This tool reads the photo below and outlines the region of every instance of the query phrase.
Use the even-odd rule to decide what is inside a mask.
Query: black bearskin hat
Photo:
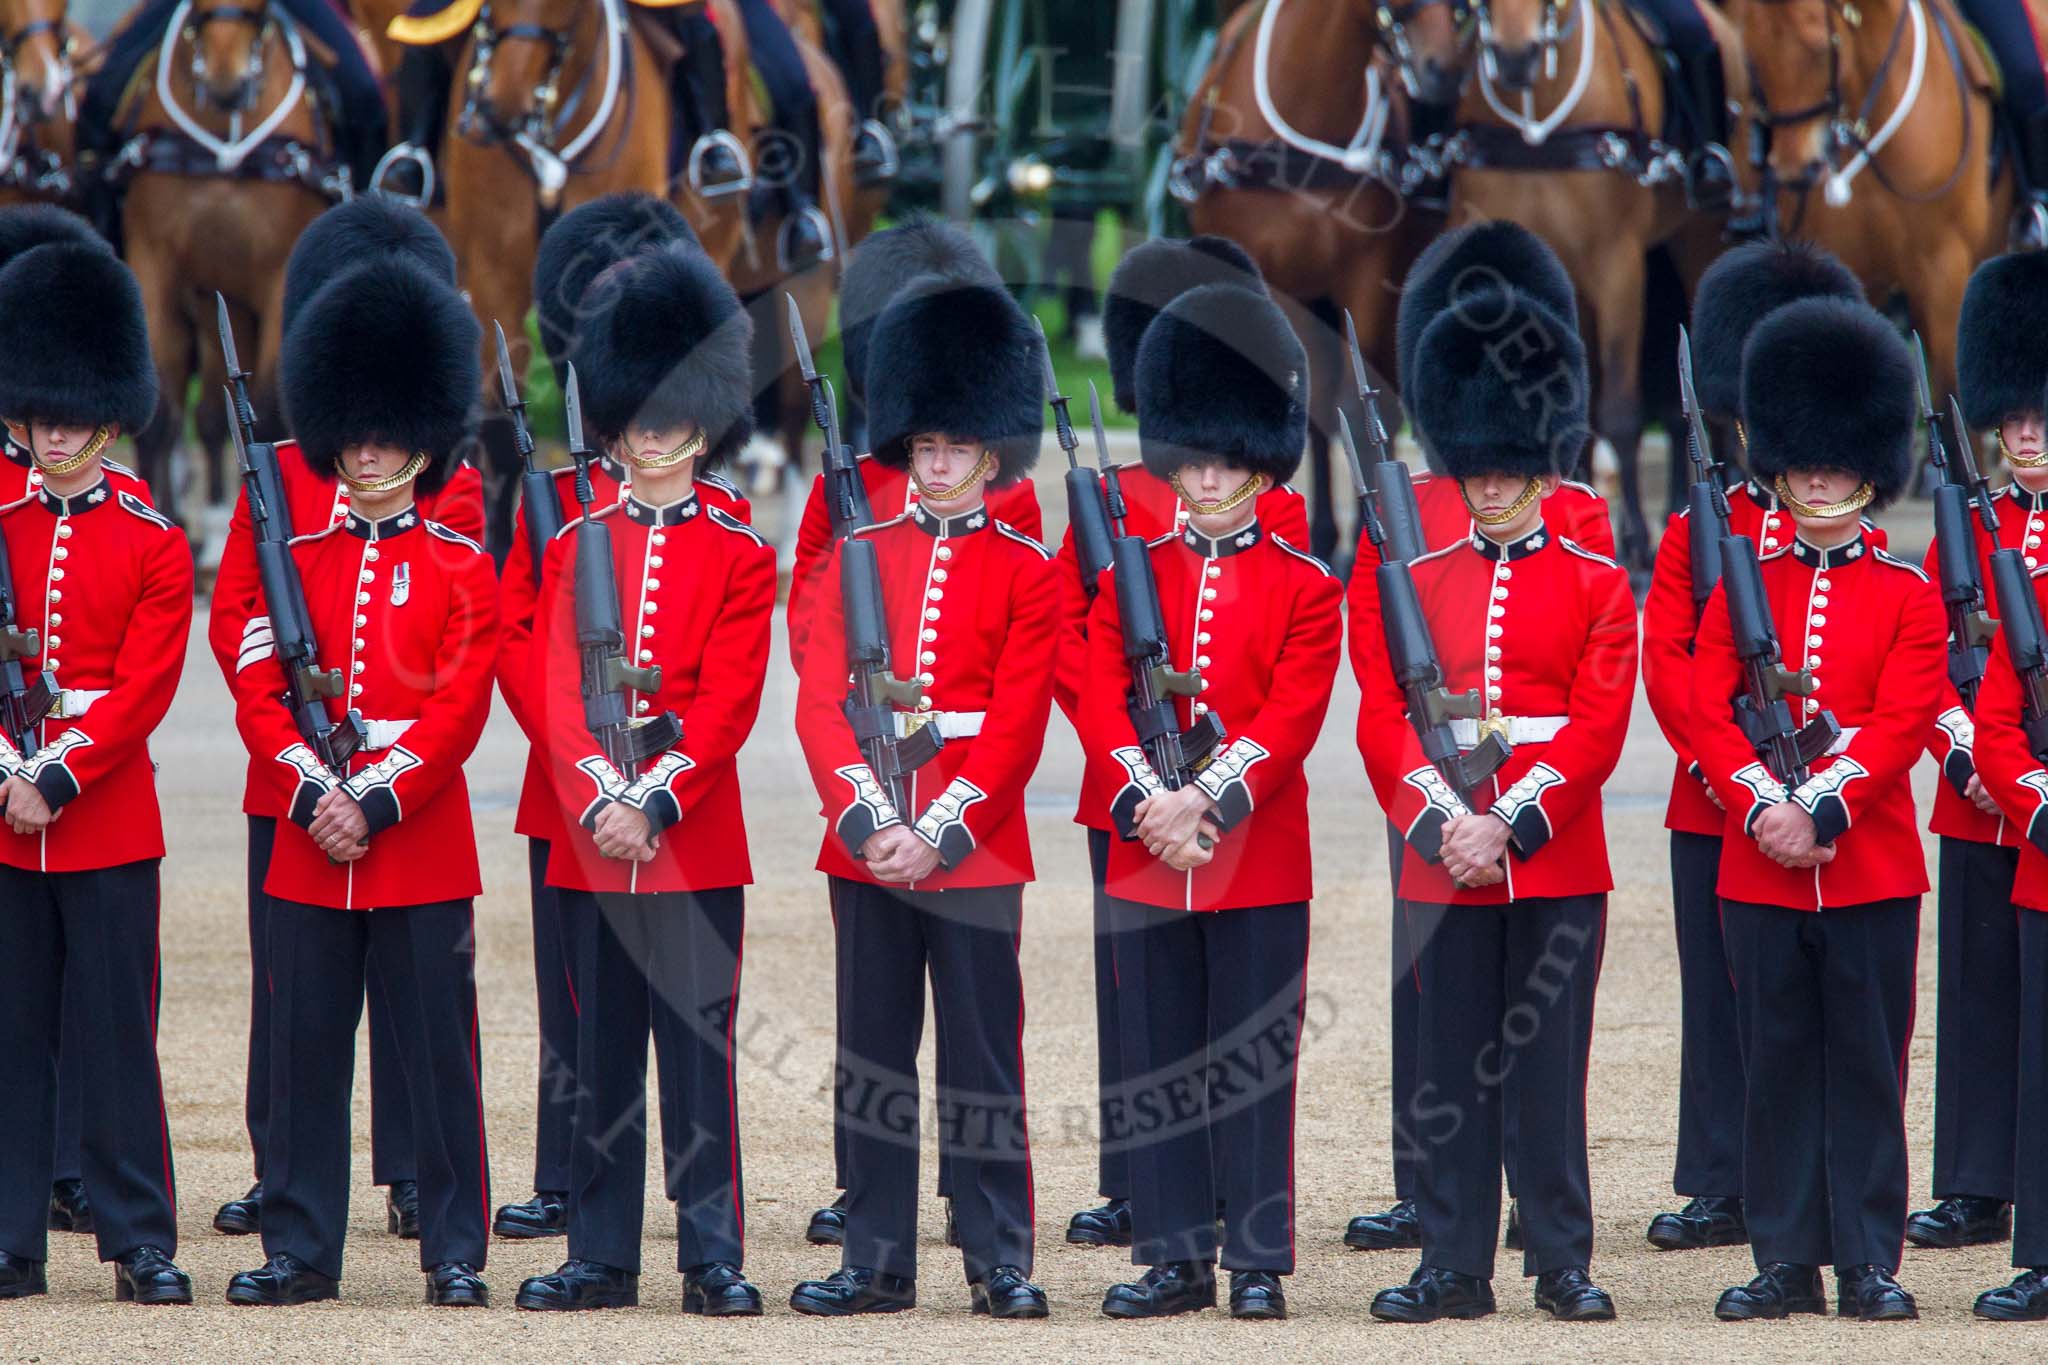
[[[969,234],[948,222],[926,216],[919,216],[866,238],[850,253],[840,286],[839,321],[848,399],[866,403],[868,359],[873,328],[892,301],[913,281],[928,277],[962,283],[1001,287],[1000,275]]]
[[[1838,467],[1854,472],[1875,487],[1875,507],[1893,500],[1908,483],[1918,414],[1917,380],[1908,346],[1889,321],[1862,302],[1833,298],[1809,298],[1778,308],[1757,325],[1744,348],[1741,410],[1753,472],[1766,481],[1795,468]]]
[[[53,204],[27,203],[0,208],[0,267],[22,253],[38,246],[61,243],[96,248],[111,254],[111,248],[83,217]]]
[[[889,467],[908,467],[911,437],[934,431],[986,444],[998,457],[997,486],[1013,485],[1028,476],[1036,461],[1043,432],[1046,403],[1040,336],[1032,321],[1000,284],[927,277],[910,283],[876,320],[867,347],[877,384],[867,395],[873,457]]]
[[[40,420],[83,426],[117,423],[132,434],[146,426],[157,408],[158,386],[141,292],[132,271],[103,246],[62,242],[27,249],[0,271],[0,414],[12,422]]]
[[[2012,252],[1981,262],[1969,279],[1958,322],[1956,369],[1960,401],[1966,422],[1979,429],[1998,426],[2008,414],[2043,409],[2043,384],[2048,381],[2048,259],[2034,252]]]
[[[541,345],[561,383],[580,322],[598,301],[584,297],[593,282],[625,258],[681,240],[697,247],[699,239],[683,215],[670,202],[645,191],[626,191],[603,196],[570,210],[548,228],[540,240],[532,282]]]
[[[1436,237],[1415,260],[1403,282],[1396,318],[1397,379],[1404,394],[1417,382],[1414,363],[1415,349],[1426,328],[1445,310],[1483,289],[1510,287],[1521,291],[1576,329],[1578,316],[1575,288],[1559,257],[1539,235],[1508,219],[1474,222]]]
[[[1569,472],[1588,439],[1588,372],[1584,348],[1576,328],[1533,293],[1495,284],[1459,295],[1433,319],[1418,339],[1412,359],[1414,381],[1406,395],[1421,444],[1451,477],[1462,478],[1497,472],[1528,477]]]
[[[1806,297],[1831,297],[1860,302],[1865,298],[1862,286],[1844,264],[1824,248],[1806,241],[1744,243],[1722,254],[1704,272],[1695,288],[1690,333],[1696,389],[1703,411],[1719,416],[1734,416],[1741,408],[1743,354],[1746,340],[1761,320],[1775,309]]]
[[[1269,297],[1238,285],[1210,283],[1171,300],[1144,333],[1134,367],[1142,457],[1145,467],[1164,479],[1190,463],[1219,457],[1281,484],[1298,467],[1307,433],[1308,373],[1306,355],[1285,314]]]
[[[695,423],[704,430],[708,447],[700,469],[735,453],[752,433],[751,321],[714,262],[694,243],[677,242],[621,262],[589,287],[580,327],[567,358],[577,370],[584,412],[595,440],[610,441],[637,419],[658,430]]]
[[[1112,274],[1103,305],[1103,330],[1115,404],[1126,413],[1136,414],[1139,409],[1135,377],[1144,332],[1164,308],[1184,292],[1209,284],[1232,284],[1260,294],[1267,289],[1257,265],[1236,241],[1216,235],[1200,235],[1187,239],[1152,239],[1136,245],[1123,257]]]
[[[420,210],[378,194],[365,194],[330,208],[308,225],[294,245],[286,266],[282,324],[287,333],[301,310],[332,278],[372,257],[387,254],[409,259],[436,279],[454,288],[457,282],[457,262],[451,247],[438,228]]]
[[[453,469],[455,449],[465,436],[480,387],[479,328],[466,302],[451,286],[403,255],[375,256],[339,275],[314,295],[286,332],[280,362],[280,388],[285,415],[308,463],[325,477],[337,476],[344,447],[367,440],[384,441],[430,457],[417,486],[429,494],[443,485]]]

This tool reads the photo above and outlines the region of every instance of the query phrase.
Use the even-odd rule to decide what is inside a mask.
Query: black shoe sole
[[[595,1296],[572,1303],[530,1297],[522,1291],[515,1299],[515,1307],[525,1311],[556,1312],[596,1311],[638,1307],[637,1290]]]
[[[13,1300],[46,1295],[48,1291],[46,1282],[41,1283],[22,1283],[0,1287],[0,1300]]]
[[[1349,1248],[1365,1251],[1405,1250],[1419,1250],[1422,1242],[1418,1234],[1401,1237],[1354,1233],[1347,1228],[1342,1242]]]
[[[1836,1315],[1843,1320],[1870,1322],[1899,1321],[1910,1321],[1918,1319],[1917,1305],[1901,1310],[1889,1310],[1869,1315],[1862,1314],[1851,1304],[1846,1304],[1838,1300],[1836,1307]]]
[[[809,1225],[805,1234],[807,1242],[812,1245],[823,1246],[843,1246],[843,1226],[822,1225],[814,1219]]]
[[[75,1216],[67,1212],[60,1212],[53,1206],[47,1220],[47,1229],[51,1231],[90,1235],[96,1230],[92,1214],[88,1212],[82,1216]]]
[[[1049,1317],[1049,1306],[1043,1303],[1035,1303],[1007,1309],[999,1313],[994,1311],[985,1299],[976,1299],[971,1305],[971,1314],[989,1317],[996,1320],[1041,1320]]]
[[[1932,1238],[1916,1235],[1910,1227],[1906,1230],[1906,1242],[1919,1249],[1950,1250],[1972,1246],[2005,1243],[2011,1240],[2010,1226],[2006,1226],[1955,1237],[1945,1234]]]
[[[288,1307],[340,1299],[338,1287],[331,1289],[279,1298],[238,1290],[231,1285],[226,1292],[226,1302],[234,1306],[267,1307]]]
[[[793,1311],[810,1316],[840,1317],[895,1313],[909,1310],[916,1305],[910,1301],[878,1301],[856,1308],[846,1307],[792,1294],[790,1305]]]
[[[757,1300],[750,1304],[737,1306],[724,1304],[712,1305],[704,1294],[686,1291],[682,1303],[683,1313],[711,1318],[756,1317],[763,1315],[763,1305]]]
[[[1218,1305],[1212,1301],[1188,1301],[1169,1308],[1158,1309],[1120,1303],[1105,1303],[1101,1310],[1104,1316],[1119,1320],[1145,1320],[1183,1315],[1213,1309]]]
[[[138,1295],[132,1285],[117,1274],[115,1285],[115,1300],[121,1303],[134,1303],[145,1306],[169,1306],[190,1305],[194,1302],[189,1284],[181,1290],[156,1290],[144,1295]]]
[[[239,1213],[229,1214],[225,1209],[216,1213],[212,1223],[214,1230],[222,1235],[233,1236],[254,1235],[260,1231],[260,1216],[255,1218],[247,1217]]]
[[[1595,1322],[1616,1320],[1617,1313],[1611,1304],[1594,1309],[1580,1309],[1561,1312],[1557,1307],[1539,1303],[1535,1306],[1540,1310],[1549,1314],[1554,1320],[1562,1322]]]
[[[1104,1234],[1088,1228],[1078,1228],[1070,1224],[1065,1233],[1065,1241],[1071,1245],[1110,1248],[1128,1248],[1131,1244],[1131,1236],[1127,1234]]]
[[[1651,1246],[1661,1251],[1684,1251],[1723,1247],[1747,1245],[1750,1239],[1745,1228],[1727,1230],[1709,1234],[1703,1239],[1688,1234],[1660,1237],[1656,1228],[1652,1226],[1646,1234],[1646,1239]]]
[[[1376,1305],[1369,1307],[1369,1314],[1376,1320],[1385,1322],[1418,1325],[1444,1320],[1469,1321],[1497,1313],[1497,1304],[1466,1304],[1434,1313],[1384,1312]]]
[[[1989,1311],[1982,1302],[1973,1305],[1973,1316],[1987,1321],[2021,1322],[2037,1322],[2048,1320],[2048,1306],[2037,1312],[1996,1308]]]
[[[507,1240],[539,1240],[566,1236],[566,1228],[536,1229],[532,1225],[493,1219],[492,1235]]]
[[[459,1308],[489,1308],[489,1296],[487,1291],[479,1293],[467,1291],[463,1291],[437,1298],[433,1290],[428,1289],[424,1296],[425,1305],[432,1307]]]
[[[1288,1315],[1285,1304],[1263,1303],[1258,1305],[1241,1307],[1233,1304],[1229,1311],[1232,1318],[1237,1320],[1260,1321],[1285,1320]]]
[[[1828,1316],[1825,1300],[1797,1300],[1788,1303],[1782,1310],[1725,1312],[1717,1303],[1715,1317],[1721,1321],[1737,1322],[1742,1321],[1780,1321],[1796,1315]]]

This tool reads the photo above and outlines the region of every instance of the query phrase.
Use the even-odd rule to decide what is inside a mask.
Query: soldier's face
[[[976,474],[983,461],[985,448],[981,443],[945,433],[920,433],[911,439],[911,464],[921,487],[928,490],[951,490],[965,484],[958,493],[942,500],[926,494],[920,499],[935,512],[947,516],[954,510],[965,510],[982,501],[985,483],[993,467]]]
[[[92,426],[49,422],[38,419],[32,422],[28,431],[28,444],[33,453],[46,464],[58,464],[76,454],[90,441],[96,429]]]
[[[1189,523],[1200,535],[1219,536],[1234,530],[1255,515],[1254,499],[1270,485],[1270,479],[1228,461],[1212,459],[1181,467],[1177,475],[1180,494],[1188,505]],[[1196,504],[1219,505],[1244,488],[1248,481],[1255,481],[1258,487],[1251,497],[1213,513],[1205,513]]]
[[[1829,506],[1849,498],[1861,487],[1862,478],[1852,471],[1838,468],[1793,469],[1784,476],[1787,486],[1799,501],[1813,507]],[[1824,535],[1854,529],[1859,519],[1853,514],[1821,518],[1803,517],[1794,512],[1794,520],[1802,531]]]
[[[2030,466],[2023,462],[2040,460],[2048,443],[2048,422],[2039,410],[2010,414],[2000,425],[1999,432],[2015,480],[2024,488],[2031,492],[2048,488],[2048,464]]]
[[[628,427],[623,439],[626,456],[638,464],[657,462],[678,450],[698,435],[698,427],[693,423],[671,428],[659,428],[644,426],[636,423]]]
[[[345,447],[341,456],[343,468],[350,478],[360,483],[372,484],[397,474],[404,469],[411,458],[411,452],[400,446],[382,442],[365,442]]]
[[[1532,481],[1527,476],[1498,472],[1490,472],[1460,480],[1468,507],[1477,515],[1491,516],[1502,513],[1515,506],[1529,490]],[[1485,527],[1487,534],[1503,541],[1519,538],[1541,522],[1541,500],[1557,490],[1559,479],[1554,475],[1542,475],[1535,479],[1537,496],[1529,501],[1516,516],[1506,522]]]

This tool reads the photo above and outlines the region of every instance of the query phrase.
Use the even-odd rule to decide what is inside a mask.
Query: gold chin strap
[[[639,468],[648,470],[665,469],[697,457],[702,454],[707,444],[707,438],[702,430],[698,430],[671,450],[650,458],[642,458],[628,450],[628,460]]]
[[[1530,478],[1523,491],[1508,507],[1497,513],[1484,513],[1473,506],[1461,480],[1459,486],[1469,512],[1477,523],[1484,526],[1496,526],[1505,524],[1518,518],[1541,497],[1541,484],[1538,479]]]
[[[2048,466],[2048,449],[2036,456],[2025,456],[2011,450],[2004,441],[2002,432],[2000,428],[1995,433],[2000,454],[2011,467],[2032,469]]]
[[[95,428],[92,435],[76,454],[61,462],[53,464],[45,461],[40,453],[34,453],[35,462],[46,478],[53,477],[62,478],[77,471],[102,452],[111,439],[111,428],[104,425]]]
[[[1832,519],[1859,513],[1873,500],[1875,493],[1873,485],[1866,481],[1847,497],[1829,505],[1817,506],[1800,501],[1792,492],[1785,476],[1781,474],[1775,479],[1774,490],[1780,502],[1796,516],[1811,519]]]
[[[415,480],[426,466],[428,458],[425,452],[416,451],[403,468],[395,473],[380,480],[361,481],[351,477],[343,468],[339,478],[355,492],[376,494],[394,490]]]
[[[932,488],[917,474],[914,459],[910,468],[911,478],[918,488],[921,499],[945,502],[964,496],[988,472],[994,460],[993,454],[985,448],[976,465],[961,481],[947,488]]]
[[[1258,493],[1258,475],[1251,475],[1232,492],[1222,498],[1212,502],[1203,502],[1190,493],[1181,481],[1180,473],[1176,472],[1168,478],[1175,493],[1192,515],[1216,516],[1240,506]]]

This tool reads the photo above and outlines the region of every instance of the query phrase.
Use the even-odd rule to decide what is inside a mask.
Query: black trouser
[[[108,1261],[147,1244],[175,1255],[177,1242],[173,1163],[156,1054],[160,914],[159,859],[88,871],[47,874],[0,866],[0,1075],[0,1089],[11,1115],[0,1127],[0,1251],[32,1261],[46,1260],[48,1203],[55,1164],[56,1094],[67,975],[79,993],[75,1032],[63,1034],[62,1046],[76,1049],[91,1081],[82,1096],[81,1166],[93,1204],[99,1256]]]
[[[1218,1260],[1216,1213],[1219,1197],[1227,1212],[1220,1261],[1227,1269],[1292,1273],[1295,1262],[1293,1152],[1295,1097],[1309,942],[1309,910],[1304,902],[1213,912],[1188,912],[1117,901],[1117,963],[1126,1077],[1115,1128],[1127,1137],[1134,1232],[1132,1261],[1139,1265]]]
[[[1937,994],[1933,1195],[1938,1199],[1954,1196],[2013,1199],[2018,1095],[2020,993],[2019,916],[2011,900],[2019,850],[1943,836],[1939,844]]]
[[[2017,910],[2021,987],[2019,1067],[2012,1263],[2019,1268],[2048,1267],[2048,913],[2024,907]]]
[[[1087,835],[1093,893],[1095,1000],[1096,1004],[1098,1080],[1098,1193],[1108,1201],[1129,1198],[1129,1150],[1126,1142],[1115,1139],[1111,1131],[1112,1106],[1120,1095],[1123,1080],[1122,1037],[1119,1024],[1114,902],[1104,889],[1110,836],[1107,831],[1088,828]]]
[[[760,139],[756,168],[757,184],[786,214],[817,199],[820,181],[821,136],[817,101],[793,35],[768,0],[738,0],[753,64],[770,96],[773,128],[779,137]]]
[[[1679,971],[1681,1026],[1681,1069],[1674,1191],[1689,1197],[1739,1197],[1742,1192],[1742,1133],[1744,1078],[1734,990],[1723,940],[1721,904],[1716,891],[1722,842],[1719,836],[1670,831],[1670,864]]]
[[[363,1007],[366,971],[373,958],[416,1122],[422,1268],[449,1262],[485,1264],[490,1195],[478,1052],[473,905],[468,899],[352,912],[272,898],[268,915],[272,980],[271,1117],[261,1221],[265,1255],[291,1254],[324,1274],[340,1277],[349,1198],[350,1104],[356,1033]]]
[[[566,1192],[569,1188],[576,1102],[577,996],[572,974],[574,958],[568,923],[559,892],[545,884],[551,844],[534,837],[529,842],[531,916],[538,1009],[539,1048],[537,1094],[537,1135],[534,1186],[535,1191]]]
[[[1387,821],[1391,923],[1390,962],[1390,1010],[1392,1159],[1396,1199],[1405,1201],[1414,1198],[1416,1169],[1422,1157],[1413,1109],[1417,1070],[1416,1035],[1419,986],[1415,949],[1399,889],[1406,844],[1399,827]]]
[[[856,119],[878,118],[884,90],[884,54],[869,0],[822,0],[829,23],[828,37],[835,61],[843,74]]]
[[[59,1048],[53,1180],[83,1179],[80,1149],[83,1119],[83,1063],[80,1047],[74,1041],[82,1035],[83,1022],[79,1017],[83,988],[67,968]]]
[[[916,1060],[923,1028],[927,965],[945,1074],[936,1109],[941,1151],[951,1153],[954,1208],[968,1281],[981,1280],[994,1266],[1011,1265],[1029,1276],[1033,1262],[1033,1194],[1023,1072],[1023,998],[1018,962],[1022,885],[922,893],[833,877],[839,1006],[835,1103],[844,1116],[847,1194],[843,1265],[907,1276],[915,1275],[920,1099]]]
[[[1900,1263],[1908,1192],[1907,1153],[1902,1105],[1914,1003],[1919,900],[1909,897],[1817,912],[1723,900],[1724,935],[1735,983],[1747,1078],[1744,1132],[1746,1214],[1755,1262],[1851,1267],[1872,1263],[1895,1272]]]
[[[689,1270],[712,1262],[743,1263],[743,1197],[733,1041],[740,985],[745,892],[736,886],[693,893],[627,894],[559,891],[573,938],[578,1000],[577,1107],[569,1194],[569,1255],[639,1273],[645,1196],[647,1056],[650,1031],[659,1065],[660,1107],[666,1193],[677,1204],[678,1270]]]
[[[252,977],[252,1007],[244,1106],[257,1180],[265,1178],[271,1107],[270,1063],[274,993],[269,924],[273,902],[264,890],[277,823],[273,817],[248,816],[247,886]],[[377,986],[377,963],[370,962],[365,980],[370,1033],[372,1183],[383,1186],[414,1178],[417,1168],[412,1107],[406,1092],[398,1044],[384,994]]]
[[[1491,1279],[1499,1233],[1504,1121],[1512,1114],[1516,1141],[1512,1167],[1521,1208],[1525,1276],[1590,1264],[1593,1240],[1587,1158],[1585,1088],[1596,992],[1604,944],[1606,896],[1521,899],[1505,906],[1453,906],[1407,901],[1419,975],[1417,1133],[1423,1146],[1416,1193],[1424,1264]]]

